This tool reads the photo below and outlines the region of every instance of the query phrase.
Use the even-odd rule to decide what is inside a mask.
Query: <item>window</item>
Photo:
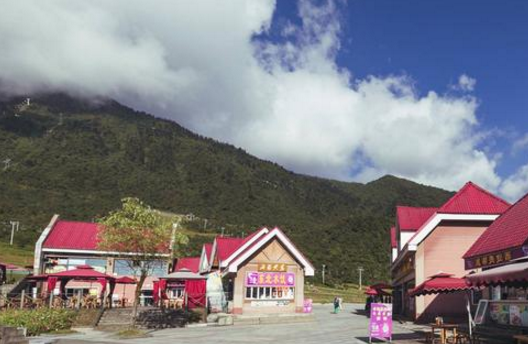
[[[114,267],[114,273],[119,276],[128,275],[135,275],[139,274],[140,267],[134,268],[130,268],[134,266],[132,262],[133,261],[121,259],[116,259]],[[158,277],[166,275],[168,271],[168,263],[165,261],[151,261],[152,265],[151,268],[152,272],[151,276]]]
[[[257,300],[290,300],[294,299],[294,287],[246,287],[246,299]]]
[[[127,260],[118,259],[120,260],[115,260],[114,267],[114,273],[119,276],[130,275],[135,275],[135,270],[130,267],[131,266],[131,262]]]
[[[179,298],[183,298],[184,294],[184,287],[179,287],[171,289],[170,290],[170,298],[172,299]]]

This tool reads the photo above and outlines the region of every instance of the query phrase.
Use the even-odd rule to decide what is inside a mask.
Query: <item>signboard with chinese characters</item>
[[[286,272],[287,268],[286,264],[282,263],[258,263],[258,271],[261,272]]]
[[[371,342],[373,338],[392,341],[392,304],[372,303],[371,306],[370,316],[369,331],[369,342]]]
[[[295,273],[273,272],[248,272],[246,276],[246,286],[253,286],[276,287],[295,287]]]
[[[501,251],[474,257],[465,260],[465,266],[466,270],[488,267],[505,263],[514,259],[520,258],[528,255],[528,247],[521,247],[513,249]]]

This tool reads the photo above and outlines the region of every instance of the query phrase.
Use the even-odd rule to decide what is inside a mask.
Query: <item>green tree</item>
[[[134,304],[134,320],[135,322],[142,287],[146,279],[163,260],[162,255],[169,253],[171,258],[176,258],[181,251],[181,247],[187,245],[188,239],[186,235],[177,231],[180,218],[163,216],[159,211],[153,209],[136,198],[123,198],[121,209],[111,212],[100,220],[101,228],[99,232],[98,245],[101,250],[119,252],[126,260],[131,268],[139,278],[136,290]]]

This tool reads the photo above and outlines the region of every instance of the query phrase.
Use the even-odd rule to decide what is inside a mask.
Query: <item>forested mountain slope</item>
[[[59,94],[32,97],[30,105],[23,105],[23,99],[12,99],[0,102],[0,160],[11,159],[0,166],[0,220],[3,228],[8,229],[10,220],[20,220],[22,230],[16,236],[17,245],[32,246],[39,232],[55,213],[72,220],[92,220],[117,207],[122,197],[136,196],[158,209],[181,214],[192,213],[208,222],[205,232],[219,232],[222,226],[228,235],[241,235],[261,226],[281,226],[319,269],[322,263],[327,265],[330,279],[355,281],[358,265],[365,267],[366,278],[377,279],[386,278],[389,259],[389,244],[388,229],[393,220],[396,204],[427,206],[438,206],[451,195],[447,191],[388,176],[367,184],[347,183],[295,174],[276,164],[258,159],[237,148],[195,134],[173,122],[135,111],[110,100],[86,101]],[[1,238],[5,241],[9,232],[0,231]],[[203,231],[202,225],[195,224],[195,231]]]

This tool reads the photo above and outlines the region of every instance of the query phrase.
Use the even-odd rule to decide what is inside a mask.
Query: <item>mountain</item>
[[[200,243],[209,239],[223,227],[227,235],[241,235],[261,226],[280,226],[319,268],[326,263],[329,280],[356,281],[357,266],[364,266],[366,280],[385,279],[388,275],[389,249],[388,227],[392,224],[396,204],[423,206],[440,206],[451,194],[447,191],[388,176],[367,184],[349,183],[295,174],[274,163],[257,159],[239,148],[197,135],[173,122],[130,109],[114,101],[105,99],[83,100],[59,94],[32,97],[29,106],[20,98],[0,101],[0,159],[4,162],[0,169],[0,220],[8,230],[10,220],[20,220],[22,230],[16,234],[17,245],[30,246],[55,212],[70,220],[92,220],[117,207],[124,196],[136,196],[159,210],[183,214],[192,213],[199,218],[188,225],[195,233],[189,253],[196,253]],[[6,241],[10,231],[0,232],[0,239]]]

